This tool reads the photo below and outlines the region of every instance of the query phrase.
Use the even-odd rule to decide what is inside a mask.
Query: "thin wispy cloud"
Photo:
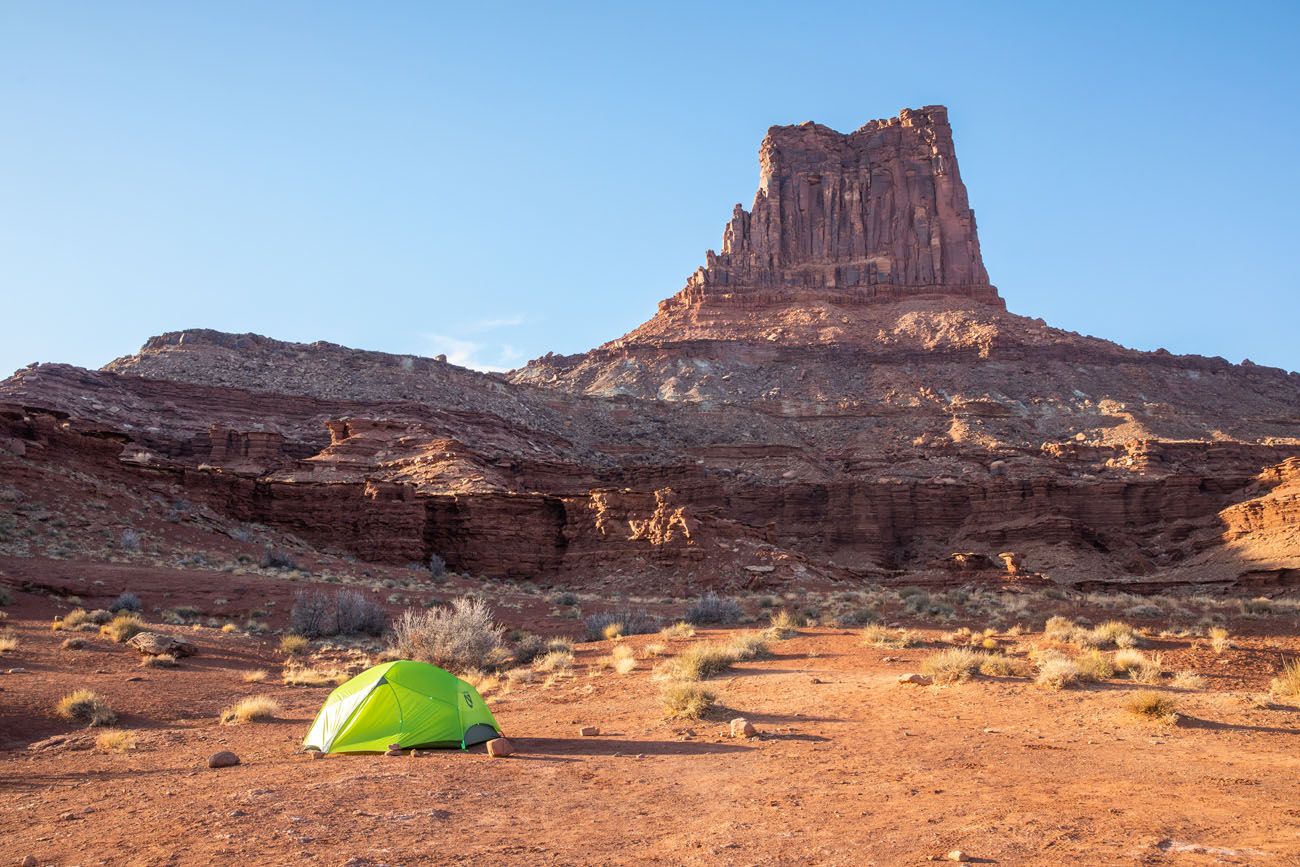
[[[526,360],[522,351],[509,344],[472,340],[439,333],[425,333],[420,336],[428,348],[426,354],[430,356],[444,354],[450,363],[486,372],[502,372],[513,369]]]
[[[481,332],[519,326],[525,323],[526,318],[523,314],[513,316],[480,320],[467,325],[464,330],[472,332]]]

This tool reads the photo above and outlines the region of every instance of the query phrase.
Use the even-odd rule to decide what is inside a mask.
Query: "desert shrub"
[[[623,637],[623,625],[619,622],[613,622],[606,625],[601,634],[604,639],[609,640],[616,640]]]
[[[1044,636],[1055,641],[1068,642],[1073,636],[1077,628],[1073,620],[1059,615],[1047,618],[1044,628]]]
[[[240,678],[245,682],[250,683],[264,682],[268,677],[270,673],[263,669],[245,671]]]
[[[662,686],[661,697],[665,717],[669,719],[699,719],[711,709],[716,701],[713,693],[695,684],[671,682]]]
[[[489,606],[480,597],[467,596],[454,599],[449,606],[439,606],[423,611],[407,609],[394,627],[393,647],[402,657],[428,662],[456,672],[461,672],[484,667],[496,651],[502,649],[505,629],[493,619]]]
[[[694,681],[702,680],[727,670],[737,660],[734,651],[723,645],[715,643],[704,643],[689,647],[678,656],[673,665],[673,673],[679,680]]]
[[[872,624],[863,628],[861,635],[861,640],[864,645],[876,647],[896,649],[919,646],[921,642],[915,634],[908,631],[889,628],[879,624]]]
[[[1103,680],[1114,676],[1115,672],[1114,665],[1105,653],[1096,648],[1092,648],[1081,653],[1074,657],[1074,663],[1081,679],[1094,681]]]
[[[633,649],[625,645],[618,645],[613,648],[611,654],[601,659],[601,664],[607,665],[620,674],[626,674],[635,669],[637,665]]]
[[[683,621],[678,621],[660,630],[658,635],[665,640],[682,640],[692,638],[696,633],[694,628],[690,624]]]
[[[297,593],[290,614],[290,629],[299,635],[311,638],[335,635],[382,634],[388,624],[388,614],[381,604],[354,590],[342,589],[334,592],[302,590]]]
[[[847,610],[836,615],[835,621],[838,626],[845,628],[851,628],[863,626],[874,622],[878,619],[878,615],[874,608],[864,606]]]
[[[730,624],[738,622],[743,614],[740,604],[733,598],[719,596],[711,592],[705,594],[687,608],[684,619],[689,623],[696,625],[715,624]]]
[[[84,649],[88,646],[88,642],[84,639],[79,637],[70,637],[61,643],[61,648],[68,650],[77,650]]]
[[[526,665],[548,652],[549,647],[547,641],[541,637],[530,633],[525,633],[518,638],[512,650],[513,661],[520,665]]]
[[[744,661],[763,658],[769,655],[769,650],[766,638],[761,632],[751,631],[736,635],[729,641],[727,647],[737,661]]]
[[[1144,691],[1133,694],[1126,703],[1125,708],[1130,713],[1143,718],[1165,724],[1172,724],[1178,721],[1178,708],[1173,699],[1166,695],[1152,691]]]
[[[987,653],[981,661],[978,669],[979,673],[986,676],[1019,677],[1029,676],[1028,665],[1022,660],[999,653]]]
[[[436,553],[431,553],[428,562],[430,571],[433,578],[438,579],[446,577],[447,573],[447,567],[445,559]]]
[[[554,672],[566,674],[571,670],[574,660],[573,651],[566,649],[552,649],[537,659],[534,663],[535,670],[542,672]]]
[[[1079,671],[1073,660],[1061,655],[1049,655],[1044,656],[1038,664],[1038,672],[1035,681],[1039,686],[1058,690],[1066,688],[1079,680]]]
[[[227,622],[221,626],[220,631],[227,634],[231,633],[236,632],[238,628],[235,624],[230,622]]]
[[[84,723],[89,727],[108,726],[116,722],[117,717],[105,700],[89,689],[80,689],[63,697],[56,706],[55,710],[58,716],[67,720]]]
[[[133,732],[118,730],[109,730],[98,735],[95,741],[96,750],[102,753],[123,753],[136,747],[136,738]]]
[[[113,612],[106,609],[95,609],[86,614],[86,620],[90,623],[97,626],[105,624],[111,621],[114,616]]]
[[[617,624],[620,635],[632,635],[653,633],[660,628],[659,619],[642,610],[624,609],[623,610],[603,612],[588,616],[584,621],[588,641],[599,640],[604,637],[606,628]]]
[[[1206,679],[1198,673],[1191,671],[1182,671],[1175,674],[1171,681],[1171,685],[1179,689],[1196,690],[1204,689],[1206,685]]]
[[[100,627],[100,632],[118,643],[123,643],[145,629],[145,623],[134,613],[123,612],[115,616],[112,621]]]
[[[119,539],[120,547],[124,550],[134,552],[138,552],[141,547],[141,534],[137,531],[127,527],[120,535]]]
[[[179,664],[176,656],[169,653],[164,653],[153,655],[144,655],[141,659],[141,665],[145,667],[168,668],[176,667]]]
[[[575,593],[564,591],[557,591],[549,596],[549,601],[553,604],[560,607],[569,607],[577,605],[579,600]]]
[[[1149,602],[1135,605],[1127,609],[1125,613],[1130,617],[1146,619],[1152,619],[1162,617],[1164,612],[1159,606]]]
[[[280,549],[272,548],[267,548],[264,552],[260,562],[261,567],[280,570],[292,570],[298,568],[295,558],[289,553]]]
[[[1118,650],[1113,656],[1112,661],[1116,671],[1124,673],[1141,666],[1147,662],[1147,656],[1140,651],[1129,648]]]
[[[89,612],[82,608],[77,608],[68,612],[59,619],[52,622],[52,629],[57,630],[75,630],[85,627],[90,628],[92,625]]]
[[[320,669],[290,664],[285,667],[281,678],[285,684],[291,686],[304,686],[313,687],[331,685],[338,685],[349,679],[347,673],[336,669]]]
[[[966,680],[978,671],[987,654],[964,647],[954,647],[929,655],[922,662],[921,667],[922,673],[931,676],[936,684],[950,684]]]
[[[0,606],[7,606],[12,604],[13,598],[10,590],[7,586],[0,585]]]
[[[10,629],[0,630],[0,653],[5,653],[15,651],[20,645],[20,640],[14,632]]]
[[[133,592],[127,591],[122,593],[109,605],[108,610],[114,613],[127,612],[138,612],[142,610],[142,603],[138,596]]]
[[[1242,613],[1249,616],[1264,616],[1276,613],[1276,609],[1272,601],[1266,597],[1258,597],[1251,599],[1244,599],[1239,601],[1239,606]]]
[[[797,634],[794,618],[786,608],[772,613],[769,618],[769,626],[767,632],[767,637],[773,640],[784,640],[792,637]]]
[[[1209,629],[1207,634],[1211,645],[1216,654],[1220,654],[1229,649],[1233,646],[1229,636],[1229,631],[1225,628],[1221,626],[1214,626]]]
[[[242,699],[232,706],[223,709],[220,716],[220,723],[225,724],[238,724],[273,719],[281,709],[279,703],[272,698],[265,696],[255,696]]]
[[[279,645],[280,651],[289,656],[295,656],[307,650],[310,646],[310,639],[302,635],[292,633],[284,635],[280,640]]]
[[[1281,672],[1272,680],[1270,688],[1272,693],[1279,698],[1294,699],[1300,698],[1300,659],[1284,661]]]
[[[1164,670],[1161,657],[1157,654],[1148,658],[1144,658],[1141,662],[1127,669],[1128,676],[1136,682],[1144,684],[1156,684],[1160,682],[1164,674]]]

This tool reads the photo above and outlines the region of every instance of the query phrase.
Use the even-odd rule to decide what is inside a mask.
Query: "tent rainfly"
[[[352,752],[383,752],[395,743],[403,747],[467,747],[499,737],[499,725],[474,687],[437,666],[405,659],[373,666],[336,688],[325,701],[304,740],[303,747],[329,753]]]

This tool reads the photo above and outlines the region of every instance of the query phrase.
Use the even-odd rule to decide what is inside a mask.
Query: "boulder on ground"
[[[928,685],[932,684],[933,680],[931,677],[916,673],[901,674],[898,678],[898,683],[903,684]]]
[[[486,742],[487,754],[492,757],[504,757],[509,756],[515,753],[515,748],[511,741],[503,737],[499,737]]]
[[[599,727],[592,725],[579,727],[579,735],[583,737],[590,737],[597,736],[601,733]]]
[[[145,655],[156,656],[167,654],[177,657],[191,656],[197,652],[193,643],[184,638],[158,633],[145,631],[135,635],[127,641],[127,645]]]
[[[756,728],[745,718],[737,718],[730,721],[730,735],[734,738],[752,738],[757,737],[758,733]]]
[[[222,768],[234,766],[240,764],[240,759],[235,753],[228,751],[220,751],[209,757],[208,762],[209,768]]]

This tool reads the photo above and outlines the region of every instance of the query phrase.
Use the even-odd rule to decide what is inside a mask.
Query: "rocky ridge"
[[[97,372],[60,365],[35,365],[0,384],[0,459],[15,479],[44,462],[176,488],[237,520],[279,527],[320,545],[387,562],[420,561],[437,552],[456,570],[561,583],[676,588],[800,585],[812,580],[1025,580],[1268,588],[1300,580],[1294,461],[1300,454],[1300,375],[1209,358],[1138,352],[1008,313],[988,279],[944,109],[931,106],[844,135],[815,124],[772,128],[760,149],[760,189],[749,212],[737,206],[721,248],[649,322],[617,340],[579,356],[546,356],[504,376],[468,371],[439,360],[196,330],[165,334]]]

